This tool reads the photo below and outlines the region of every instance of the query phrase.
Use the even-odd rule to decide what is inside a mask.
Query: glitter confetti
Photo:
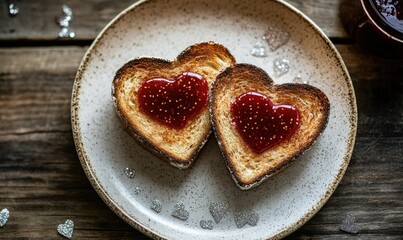
[[[248,224],[251,226],[256,226],[259,219],[259,215],[253,211],[245,213],[240,212],[235,215],[235,222],[238,228],[241,228],[247,224]]]
[[[208,221],[204,220],[202,220],[200,221],[200,225],[203,229],[207,229],[212,230],[213,228],[213,221],[209,220]]]
[[[269,46],[271,51],[275,51],[276,50],[287,43],[290,37],[290,34],[287,32],[283,31],[279,28],[275,27],[269,27],[268,31],[264,34],[263,39],[266,40],[266,41]]]
[[[6,208],[5,208],[1,210],[0,213],[0,227],[3,227],[7,222],[9,218],[10,214],[8,209]]]
[[[14,16],[18,15],[19,11],[19,7],[17,5],[17,1],[15,0],[13,1],[9,1],[8,10],[10,16]]]
[[[160,213],[162,209],[162,204],[160,200],[156,199],[154,199],[151,203],[150,208],[155,211],[155,212]]]
[[[56,18],[56,22],[58,23],[61,28],[60,32],[58,34],[59,37],[62,38],[73,38],[75,37],[75,33],[71,27],[70,24],[73,19],[73,12],[71,8],[66,5],[63,5],[62,8],[62,15]]]
[[[261,42],[257,42],[252,48],[250,52],[252,56],[259,57],[265,57],[267,56],[267,52],[266,48]]]
[[[309,81],[304,79],[299,75],[297,75],[292,81],[293,83],[302,84],[308,84],[309,82]]]
[[[209,208],[209,210],[214,219],[216,223],[218,223],[228,210],[229,206],[230,205],[226,202],[211,202]]]
[[[73,32],[70,28],[66,27],[63,27],[59,33],[58,36],[61,38],[74,38],[75,36],[74,30]]]
[[[140,193],[141,192],[141,188],[137,187],[135,187],[134,190],[134,194],[136,194],[136,195]]]
[[[359,233],[360,229],[356,224],[355,221],[355,216],[353,215],[354,214],[348,213],[342,223],[340,227],[340,231],[341,230],[348,233],[355,234]]]
[[[135,174],[135,173],[134,169],[128,167],[127,166],[124,170],[125,175],[129,178],[134,178]]]
[[[189,212],[185,209],[185,207],[183,203],[176,203],[175,205],[172,213],[171,216],[178,218],[182,220],[187,220],[189,216]]]
[[[67,219],[64,224],[59,224],[57,228],[57,232],[61,235],[69,239],[71,239],[73,234],[74,224],[72,220],[68,219]]]
[[[274,60],[273,64],[273,68],[275,73],[278,77],[285,74],[289,71],[290,67],[289,64],[289,60],[285,59],[282,59],[278,58]]]

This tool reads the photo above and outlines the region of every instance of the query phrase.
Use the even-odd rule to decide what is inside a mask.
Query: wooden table
[[[72,0],[66,2],[74,11],[73,27],[77,36],[72,39],[57,39],[59,28],[54,20],[61,12],[61,6],[65,1],[58,0],[48,1],[40,0],[19,2],[20,14],[15,17],[8,16],[6,1],[0,1],[0,210],[7,207],[10,212],[9,222],[0,229],[0,239],[62,239],[55,230],[58,224],[69,218],[75,221],[74,239],[145,239],[146,237],[129,226],[108,208],[94,190],[85,176],[78,159],[73,141],[70,120],[70,102],[72,86],[78,66],[86,50],[101,29],[116,15],[135,1],[104,1],[100,0],[82,1]],[[348,169],[340,185],[327,203],[310,221],[289,237],[289,239],[403,239],[403,60],[390,60],[369,54],[362,50],[348,37],[341,24],[338,13],[339,0],[290,0],[290,2],[315,21],[331,39],[344,59],[352,78],[356,93],[359,117],[355,149]],[[354,214],[361,231],[356,235],[350,235],[338,229],[347,212]]]

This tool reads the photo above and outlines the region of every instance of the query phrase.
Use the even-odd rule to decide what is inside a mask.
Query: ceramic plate
[[[72,94],[72,126],[77,151],[82,165],[90,181],[100,196],[112,210],[132,226],[150,236],[157,238],[182,239],[260,239],[286,236],[308,221],[324,204],[338,185],[347,167],[352,152],[356,130],[356,104],[352,84],[345,66],[337,51],[329,40],[315,24],[300,12],[286,3],[280,1],[186,0],[152,0],[138,2],[117,16],[98,36],[87,52],[78,71]],[[209,141],[190,169],[178,170],[151,155],[135,142],[124,130],[114,111],[111,96],[111,83],[117,69],[130,59],[142,56],[149,56],[172,59],[188,46],[202,41],[214,41],[228,47],[239,63],[254,64],[266,70],[277,83],[291,82],[298,76],[326,93],[331,103],[331,112],[327,128],[312,147],[284,171],[253,190],[243,191],[235,186],[226,167],[214,137]],[[262,40],[262,36],[271,27],[290,34],[288,42],[275,51],[268,50],[267,57],[253,57],[250,52],[255,43]],[[235,223],[235,214],[252,212],[258,213],[259,219],[255,227],[248,224],[239,229]],[[225,202],[230,207],[219,223],[215,223],[208,207],[213,202]],[[289,59],[289,73],[277,76],[273,68],[274,59]],[[171,216],[175,203],[183,203],[190,217],[184,221]],[[156,199],[161,202],[161,211],[158,213],[150,208],[151,202]],[[213,229],[203,229],[200,224],[201,220],[213,222]],[[129,179],[124,172],[126,166],[135,170],[135,176]]]

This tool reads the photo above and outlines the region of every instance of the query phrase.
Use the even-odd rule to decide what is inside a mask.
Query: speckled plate
[[[113,211],[132,226],[150,236],[157,238],[180,239],[256,239],[284,237],[300,227],[320,209],[331,195],[340,181],[348,165],[355,139],[357,114],[354,91],[346,68],[338,52],[322,31],[310,20],[295,8],[281,1],[185,0],[151,0],[138,2],[117,16],[99,35],[86,53],[78,71],[72,94],[72,127],[77,151],[82,165],[90,181],[100,196]],[[114,111],[111,96],[111,83],[117,69],[130,59],[142,56],[151,56],[172,59],[188,46],[203,41],[214,41],[225,45],[233,54],[239,62],[254,64],[266,70],[277,83],[290,82],[298,75],[326,93],[331,103],[331,111],[328,126],[314,146],[283,172],[251,191],[242,191],[235,186],[226,167],[214,138],[209,141],[191,168],[187,170],[178,170],[154,157],[137,144],[123,129]],[[292,35],[287,44],[275,51],[268,51],[268,56],[264,58],[253,57],[250,53],[252,47],[272,25]],[[211,202],[228,202],[229,209],[219,223],[214,222],[212,230],[201,228],[200,220],[213,220],[208,208]],[[242,229],[236,226],[234,217],[238,212],[253,212],[260,216],[256,226],[245,225]],[[290,72],[276,78],[273,69],[273,62],[277,57],[290,60]],[[181,201],[190,214],[186,222],[171,216],[174,205]],[[154,199],[160,200],[162,208],[159,214],[149,207]],[[135,170],[135,178],[128,178],[123,171],[127,166]]]

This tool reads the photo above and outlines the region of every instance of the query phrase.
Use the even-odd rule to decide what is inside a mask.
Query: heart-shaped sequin
[[[71,239],[73,234],[74,226],[73,220],[67,219],[64,224],[59,224],[57,228],[57,232],[61,235],[69,239]]]
[[[290,37],[290,35],[289,33],[284,31],[279,28],[275,27],[270,27],[266,33],[264,34],[263,39],[265,39],[267,43],[270,47],[271,51],[275,51],[276,50],[287,43]]]
[[[204,220],[202,220],[200,221],[200,225],[203,229],[207,229],[212,230],[214,226],[213,223],[213,221],[209,220],[208,221]]]
[[[280,58],[278,58],[273,61],[273,69],[276,76],[279,77],[287,73],[290,69],[290,64],[289,60]]]
[[[235,215],[235,222],[238,228],[241,228],[247,224],[248,224],[251,226],[256,226],[259,219],[259,215],[253,211],[249,212],[240,212]]]
[[[273,105],[270,99],[265,95],[258,92],[250,91],[238,96],[231,106],[232,122],[247,145],[256,153],[261,153],[275,145],[280,143],[290,138],[299,127],[299,111],[294,107],[286,104],[280,105]]]
[[[156,199],[154,199],[151,203],[150,208],[155,211],[155,212],[160,213],[162,209],[162,204],[160,200]]]
[[[218,223],[228,210],[229,206],[230,205],[226,202],[211,202],[209,208],[209,210],[214,219],[216,223]]]
[[[207,105],[209,87],[206,80],[201,75],[190,72],[183,72],[171,80],[163,78],[153,78],[146,81],[142,84],[138,92],[138,98],[141,110],[153,119],[167,126],[177,129],[181,129],[186,126],[187,122],[191,120],[199,114]]]
[[[0,213],[0,227],[3,227],[7,222],[9,218],[10,214],[9,215],[9,210],[6,208],[5,208],[1,210]]]
[[[350,214],[347,214],[340,227],[340,231],[341,230],[348,233],[357,234],[360,230],[360,228],[356,225],[355,221],[355,217],[353,214],[349,213]]]
[[[176,203],[172,212],[171,216],[178,218],[182,220],[187,220],[189,216],[189,212],[185,209],[185,205],[182,203]]]

